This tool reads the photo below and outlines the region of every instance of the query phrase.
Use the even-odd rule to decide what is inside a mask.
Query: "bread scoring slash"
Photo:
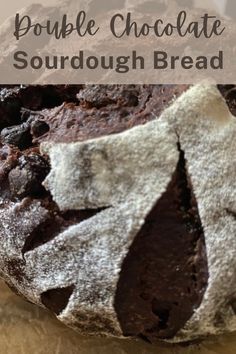
[[[18,88],[15,94],[5,95],[0,107],[5,116],[4,128],[8,129],[1,137],[1,205],[0,238],[2,243],[0,262],[1,275],[13,289],[29,300],[54,312],[61,321],[84,334],[141,337],[153,341],[160,339],[173,342],[187,341],[207,335],[236,330],[236,322],[233,305],[235,298],[235,230],[235,145],[236,123],[217,87],[200,85],[191,88],[184,86],[87,85],[76,88],[78,94],[69,87],[54,87],[53,98],[57,104],[50,108],[42,87],[42,99],[34,102],[34,114],[25,90],[35,91],[34,87]],[[16,110],[6,110],[5,103],[17,99],[19,107],[29,105],[20,113],[25,125],[18,121]],[[19,141],[19,133],[26,130],[32,140]],[[6,128],[9,120],[14,119],[15,129]],[[33,188],[35,179],[40,181],[40,189]],[[70,96],[73,102],[60,104],[62,100],[68,102]],[[13,145],[8,145],[9,138]]]

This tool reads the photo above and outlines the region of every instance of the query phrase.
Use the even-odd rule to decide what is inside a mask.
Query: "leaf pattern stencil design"
[[[171,332],[171,340],[176,342],[191,339],[209,333],[221,333],[227,328],[236,329],[236,320],[229,301],[234,289],[236,271],[235,218],[232,214],[236,211],[235,185],[234,174],[236,165],[234,135],[236,131],[236,123],[216,87],[199,85],[188,90],[158,117],[154,121],[118,134],[76,143],[61,144],[43,143],[40,149],[50,157],[51,170],[44,183],[62,212],[77,211],[94,208],[94,215],[69,225],[63,224],[62,229],[56,230],[52,238],[31,248],[25,246],[28,239],[37,228],[48,220],[48,210],[38,201],[28,202],[24,200],[17,205],[10,202],[6,211],[6,204],[0,211],[1,216],[0,227],[1,250],[0,265],[2,275],[8,283],[32,302],[52,309],[63,322],[87,334],[109,334],[121,337],[124,333],[115,306],[117,287],[124,262],[145,222],[155,206],[167,192],[176,170],[176,166],[180,166],[182,180],[190,178],[205,239],[208,270],[208,285],[203,290],[201,304],[197,303],[191,318],[185,318],[177,333]],[[159,318],[158,327],[151,326],[151,332],[163,331],[168,323],[168,314],[165,305],[152,301],[152,313]],[[54,297],[62,300],[57,309],[52,305]],[[225,323],[215,321],[222,311]],[[206,264],[202,264],[200,271],[205,271]],[[163,335],[165,339],[170,337]]]

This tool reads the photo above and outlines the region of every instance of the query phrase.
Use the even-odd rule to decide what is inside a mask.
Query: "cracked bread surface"
[[[6,216],[2,226],[2,239],[7,244],[8,237],[19,238],[9,264],[4,257],[2,275],[10,284],[31,301],[46,306],[68,325],[79,328],[83,333],[142,336],[152,341],[159,339],[171,339],[183,329],[203,300],[208,281],[208,269],[203,229],[198,209],[198,201],[192,187],[192,176],[189,172],[181,137],[178,120],[183,113],[167,107],[175,104],[176,96],[187,90],[187,86],[131,86],[87,87],[55,87],[58,103],[65,99],[67,90],[73,90],[73,102],[54,108],[45,108],[43,99],[37,106],[20,109],[20,120],[16,126],[25,128],[31,138],[19,146],[21,132],[16,134],[17,128],[4,125],[1,136],[2,186],[2,213]],[[24,221],[19,235],[13,229],[11,236],[6,226],[11,218]],[[59,175],[64,171],[64,187],[60,186]],[[56,186],[64,193],[65,201],[58,195]],[[189,333],[180,340],[191,339],[195,334]],[[51,272],[52,265],[56,265],[57,275]],[[219,101],[221,97],[213,90],[215,99]],[[205,95],[213,94],[209,88]],[[21,92],[28,88],[16,88]],[[187,110],[186,104],[179,107]],[[200,115],[194,106],[193,112]],[[5,109],[5,98],[1,106]],[[46,182],[42,183],[47,174]]]

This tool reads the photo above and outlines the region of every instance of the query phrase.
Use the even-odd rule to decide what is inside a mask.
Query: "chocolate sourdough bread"
[[[2,245],[1,258],[1,275],[15,291],[31,301],[52,310],[63,322],[88,334],[108,334],[118,336],[140,336],[152,341],[159,338],[180,341],[233,328],[221,321],[223,316],[218,309],[208,325],[194,314],[202,305],[209,283],[209,245],[207,257],[204,233],[208,228],[209,214],[205,219],[201,198],[202,188],[195,179],[196,167],[190,160],[199,158],[192,153],[195,131],[189,132],[187,118],[193,117],[200,120],[202,109],[204,117],[215,115],[214,105],[219,105],[222,115],[228,115],[224,101],[215,88],[193,90],[185,85],[175,86],[162,85],[148,86],[123,85],[95,86],[52,86],[2,87],[0,108],[1,118],[0,179],[1,206],[0,237]],[[195,121],[188,124],[195,127],[199,142],[199,154],[211,147],[204,145],[203,137],[208,132],[213,147],[216,143],[212,127],[199,124]],[[231,111],[235,113],[234,87],[219,87],[228,101]],[[220,300],[222,307],[227,307],[234,297],[233,293]],[[209,158],[209,174],[214,163]],[[234,208],[229,208],[230,215],[234,215]],[[217,299],[215,307],[220,306]]]

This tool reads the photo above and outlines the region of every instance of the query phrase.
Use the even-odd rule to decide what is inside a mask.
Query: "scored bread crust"
[[[234,176],[236,164],[235,149],[236,120],[230,113],[222,97],[216,87],[199,85],[192,88],[185,93],[170,107],[166,109],[158,120],[136,129],[142,130],[141,139],[137,138],[136,142],[145,142],[142,146],[149,158],[142,160],[143,152],[139,150],[129,135],[136,134],[135,130],[126,132],[118,136],[93,140],[80,144],[63,145],[58,144],[48,145],[46,149],[49,154],[52,164],[52,169],[46,180],[46,184],[60,208],[82,208],[115,205],[124,192],[123,201],[127,198],[126,189],[121,183],[128,181],[127,175],[117,174],[109,158],[120,168],[124,167],[127,173],[129,168],[119,156],[120,145],[115,143],[116,139],[122,144],[124,138],[128,144],[124,157],[138,152],[141,169],[148,172],[148,178],[141,177],[141,189],[136,195],[135,200],[138,206],[140,197],[142,203],[151,195],[154,182],[151,177],[154,171],[154,180],[159,180],[160,174],[159,165],[155,173],[151,156],[152,148],[146,143],[155,140],[155,125],[159,132],[162,121],[169,123],[169,130],[163,147],[155,146],[156,156],[163,153],[167,158],[172,153],[167,139],[171,138],[173,146],[178,142],[185,153],[188,171],[192,182],[204,231],[206,246],[209,276],[207,288],[201,305],[183,329],[176,336],[172,341],[180,341],[210,334],[216,334],[226,330],[232,331],[236,329],[236,318],[231,304],[236,296],[235,291],[236,243],[235,239],[236,227],[236,184]],[[85,158],[91,161],[91,169],[87,177],[88,186],[77,189],[78,177],[75,182],[68,175],[64,178],[66,172],[73,166],[80,171],[84,159],[78,158],[80,151],[86,151]],[[129,161],[130,174],[134,177],[136,173],[134,166]],[[102,227],[96,226],[96,232],[102,231]],[[117,184],[121,189],[121,195],[117,191]],[[150,160],[152,168],[148,168]],[[118,184],[115,179],[118,175]]]
[[[189,340],[201,336],[236,330],[236,321],[232,306],[235,295],[236,246],[235,241],[236,222],[235,218],[236,202],[234,173],[236,162],[234,137],[236,133],[236,121],[229,111],[223,98],[215,86],[197,85],[186,92],[153,121],[118,134],[76,143],[59,144],[47,142],[41,144],[42,152],[48,154],[51,162],[51,170],[44,183],[51,193],[60,210],[91,209],[103,208],[96,215],[78,224],[69,227],[48,242],[22,254],[22,250],[30,232],[47,217],[48,211],[37,201],[30,202],[25,200],[17,204],[9,202],[2,204],[0,236],[2,247],[0,251],[0,267],[3,278],[29,300],[40,305],[45,305],[41,295],[55,288],[71,289],[70,295],[64,308],[58,314],[58,318],[70,326],[78,328],[82,333],[122,336],[122,332],[114,307],[114,301],[117,284],[123,261],[134,239],[151,209],[164,192],[175,170],[179,158],[178,143],[185,154],[188,172],[191,178],[205,237],[209,276],[208,283],[202,302],[188,322],[171,341],[175,342]]]

